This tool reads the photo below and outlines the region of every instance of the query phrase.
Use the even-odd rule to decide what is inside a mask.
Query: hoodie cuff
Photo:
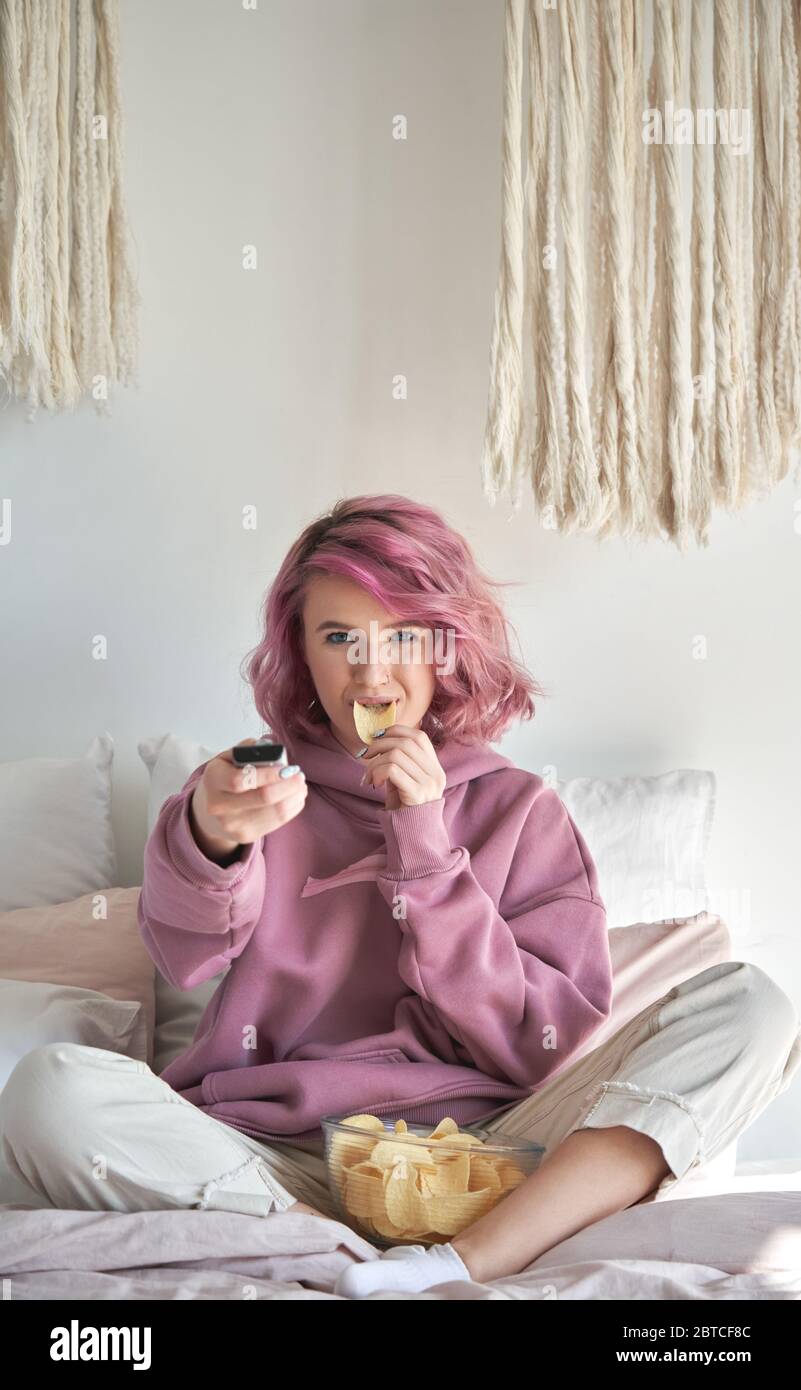
[[[165,837],[170,857],[178,871],[196,887],[227,889],[234,887],[245,875],[261,845],[261,841],[254,842],[244,847],[240,846],[239,856],[225,868],[208,858],[198,845],[192,830],[189,809],[191,794],[183,797],[177,810],[168,816],[165,827]]]
[[[460,854],[459,850],[451,846],[449,834],[444,823],[444,797],[436,801],[390,810],[383,808],[378,813],[384,832],[387,849],[387,862],[382,876],[395,879],[416,878],[450,869]]]

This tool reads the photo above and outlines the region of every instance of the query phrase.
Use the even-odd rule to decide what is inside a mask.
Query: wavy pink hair
[[[278,741],[290,741],[293,734],[303,736],[328,718],[317,699],[314,684],[302,653],[303,613],[306,586],[316,575],[334,575],[350,579],[369,592],[385,609],[428,627],[454,629],[455,669],[451,673],[437,672],[434,695],[420,726],[437,746],[449,740],[485,742],[496,741],[514,720],[534,717],[533,697],[546,692],[510,654],[509,624],[490,589],[508,586],[489,578],[480,569],[466,540],[434,510],[398,494],[374,494],[342,499],[304,530],[287,554],[263,602],[263,639],[244,659],[243,674],[252,687],[257,712]]]

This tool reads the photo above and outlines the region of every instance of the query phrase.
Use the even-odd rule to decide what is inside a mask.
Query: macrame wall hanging
[[[136,383],[138,293],[135,286],[121,175],[121,128],[118,11],[114,0],[0,0],[0,374],[8,395],[27,401],[29,420],[41,405],[51,409],[73,408],[84,393],[92,395],[97,413],[107,414],[110,385]]]
[[[799,86],[800,0],[507,0],[504,56],[503,225],[482,475],[489,502],[505,494],[519,511],[528,479],[543,526],[563,531],[662,537],[685,551],[691,537],[705,547],[714,507],[732,511],[769,492],[788,473],[790,450],[801,442],[801,172]]]

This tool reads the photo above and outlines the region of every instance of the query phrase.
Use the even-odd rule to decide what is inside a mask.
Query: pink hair
[[[437,672],[434,695],[420,726],[436,746],[449,740],[490,742],[497,740],[514,720],[534,717],[533,696],[546,693],[511,654],[508,621],[490,589],[506,586],[482,573],[467,541],[434,510],[398,494],[375,494],[339,500],[331,510],[308,525],[289,550],[263,602],[263,639],[245,658],[243,674],[253,688],[255,705],[261,718],[279,742],[311,732],[314,726],[327,721],[302,652],[303,612],[306,586],[317,574],[346,577],[370,593],[385,609],[430,628],[454,629],[455,660],[453,672]]]

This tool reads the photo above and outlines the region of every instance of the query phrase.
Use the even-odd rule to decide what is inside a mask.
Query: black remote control
[[[254,744],[242,744],[234,746],[231,753],[237,766],[244,766],[250,764],[281,764],[286,765],[286,757],[284,744],[266,741],[259,741]]]

